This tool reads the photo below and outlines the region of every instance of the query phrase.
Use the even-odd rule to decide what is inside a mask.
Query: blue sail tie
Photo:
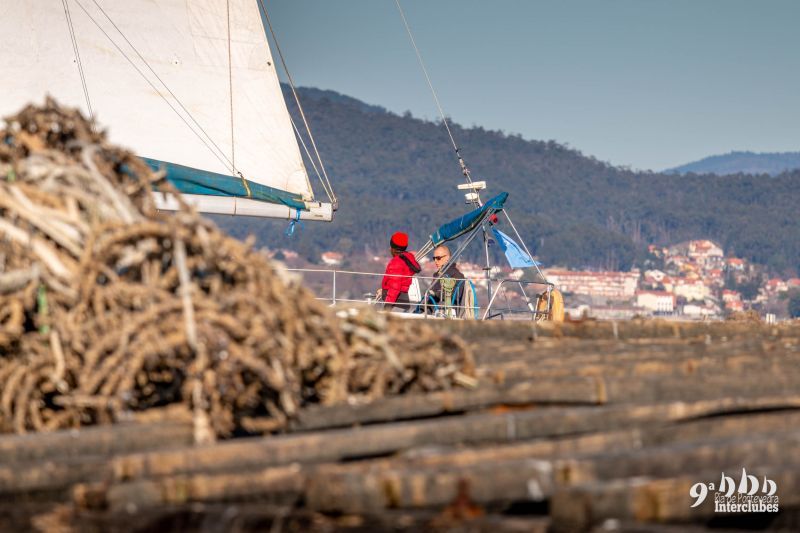
[[[301,209],[296,209],[296,216],[290,223],[285,232],[286,237],[291,237],[294,235],[296,226],[299,225],[302,229],[302,222],[300,219],[301,213]]]

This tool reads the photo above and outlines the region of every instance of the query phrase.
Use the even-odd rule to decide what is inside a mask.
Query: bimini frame
[[[505,210],[505,203],[509,194],[503,191],[483,204],[475,186],[485,188],[485,182],[470,182],[472,192],[466,194],[467,202],[477,206],[474,210],[441,226],[433,233],[428,241],[418,252],[418,259],[423,258],[440,245],[464,237],[447,262],[439,271],[444,272],[459,259],[469,245],[480,235],[483,239],[485,263],[484,270],[486,275],[488,306],[481,318],[486,319],[498,316],[502,317],[502,312],[490,314],[491,307],[503,285],[509,282],[518,283],[520,290],[526,301],[527,306],[534,318],[548,319],[552,301],[553,284],[548,282],[522,240]],[[497,213],[503,213],[506,217],[528,256],[529,261],[535,269],[537,280],[492,280],[491,275],[492,264],[488,246],[493,239],[490,232],[498,221]],[[524,285],[546,285],[546,304],[545,311],[541,310],[540,302],[541,294],[532,299],[525,290]],[[434,281],[430,281],[422,294],[426,294]],[[497,289],[493,291],[492,281],[498,281]]]

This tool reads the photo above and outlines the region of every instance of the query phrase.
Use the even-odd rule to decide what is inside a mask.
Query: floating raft
[[[62,432],[0,437],[0,529],[117,531],[173,529],[208,530],[323,530],[360,531],[390,530],[493,531],[699,531],[711,528],[753,528],[797,530],[800,502],[800,324],[640,322],[550,324],[445,322],[437,326],[459,335],[472,347],[476,363],[477,388],[381,397],[367,404],[305,407],[283,433],[194,445],[192,417],[179,409],[146,411],[130,422]],[[722,472],[739,482],[743,468],[760,480],[768,478],[776,483],[779,513],[744,514],[715,512],[713,494],[695,508],[689,491],[695,483],[719,483]]]

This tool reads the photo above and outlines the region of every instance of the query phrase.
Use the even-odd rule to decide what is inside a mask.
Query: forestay
[[[250,181],[287,193],[305,203],[307,208],[324,207],[316,203],[290,121],[256,0],[38,0],[34,2],[6,1],[0,9],[0,32],[6,36],[0,114],[10,114],[32,101],[50,94],[63,104],[78,107],[88,114],[87,99],[96,120],[109,130],[110,138],[149,158]],[[232,198],[216,198],[217,212],[231,212],[225,202],[256,205],[261,202]],[[78,55],[73,47],[68,17],[71,21]],[[290,213],[290,208],[281,205],[280,217]],[[86,92],[78,67],[83,66]]]

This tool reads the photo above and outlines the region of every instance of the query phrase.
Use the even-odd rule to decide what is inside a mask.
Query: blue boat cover
[[[181,193],[245,198],[272,203],[285,205],[293,209],[308,210],[300,195],[264,185],[237,177],[212,172],[167,162],[141,157],[143,161],[155,171],[165,169],[167,178]],[[251,193],[249,194],[243,182],[246,181]]]
[[[481,207],[472,211],[441,226],[431,235],[431,241],[436,246],[454,239],[470,231],[479,225],[489,216],[503,209],[504,203],[508,197],[508,192],[503,192],[490,199]]]

